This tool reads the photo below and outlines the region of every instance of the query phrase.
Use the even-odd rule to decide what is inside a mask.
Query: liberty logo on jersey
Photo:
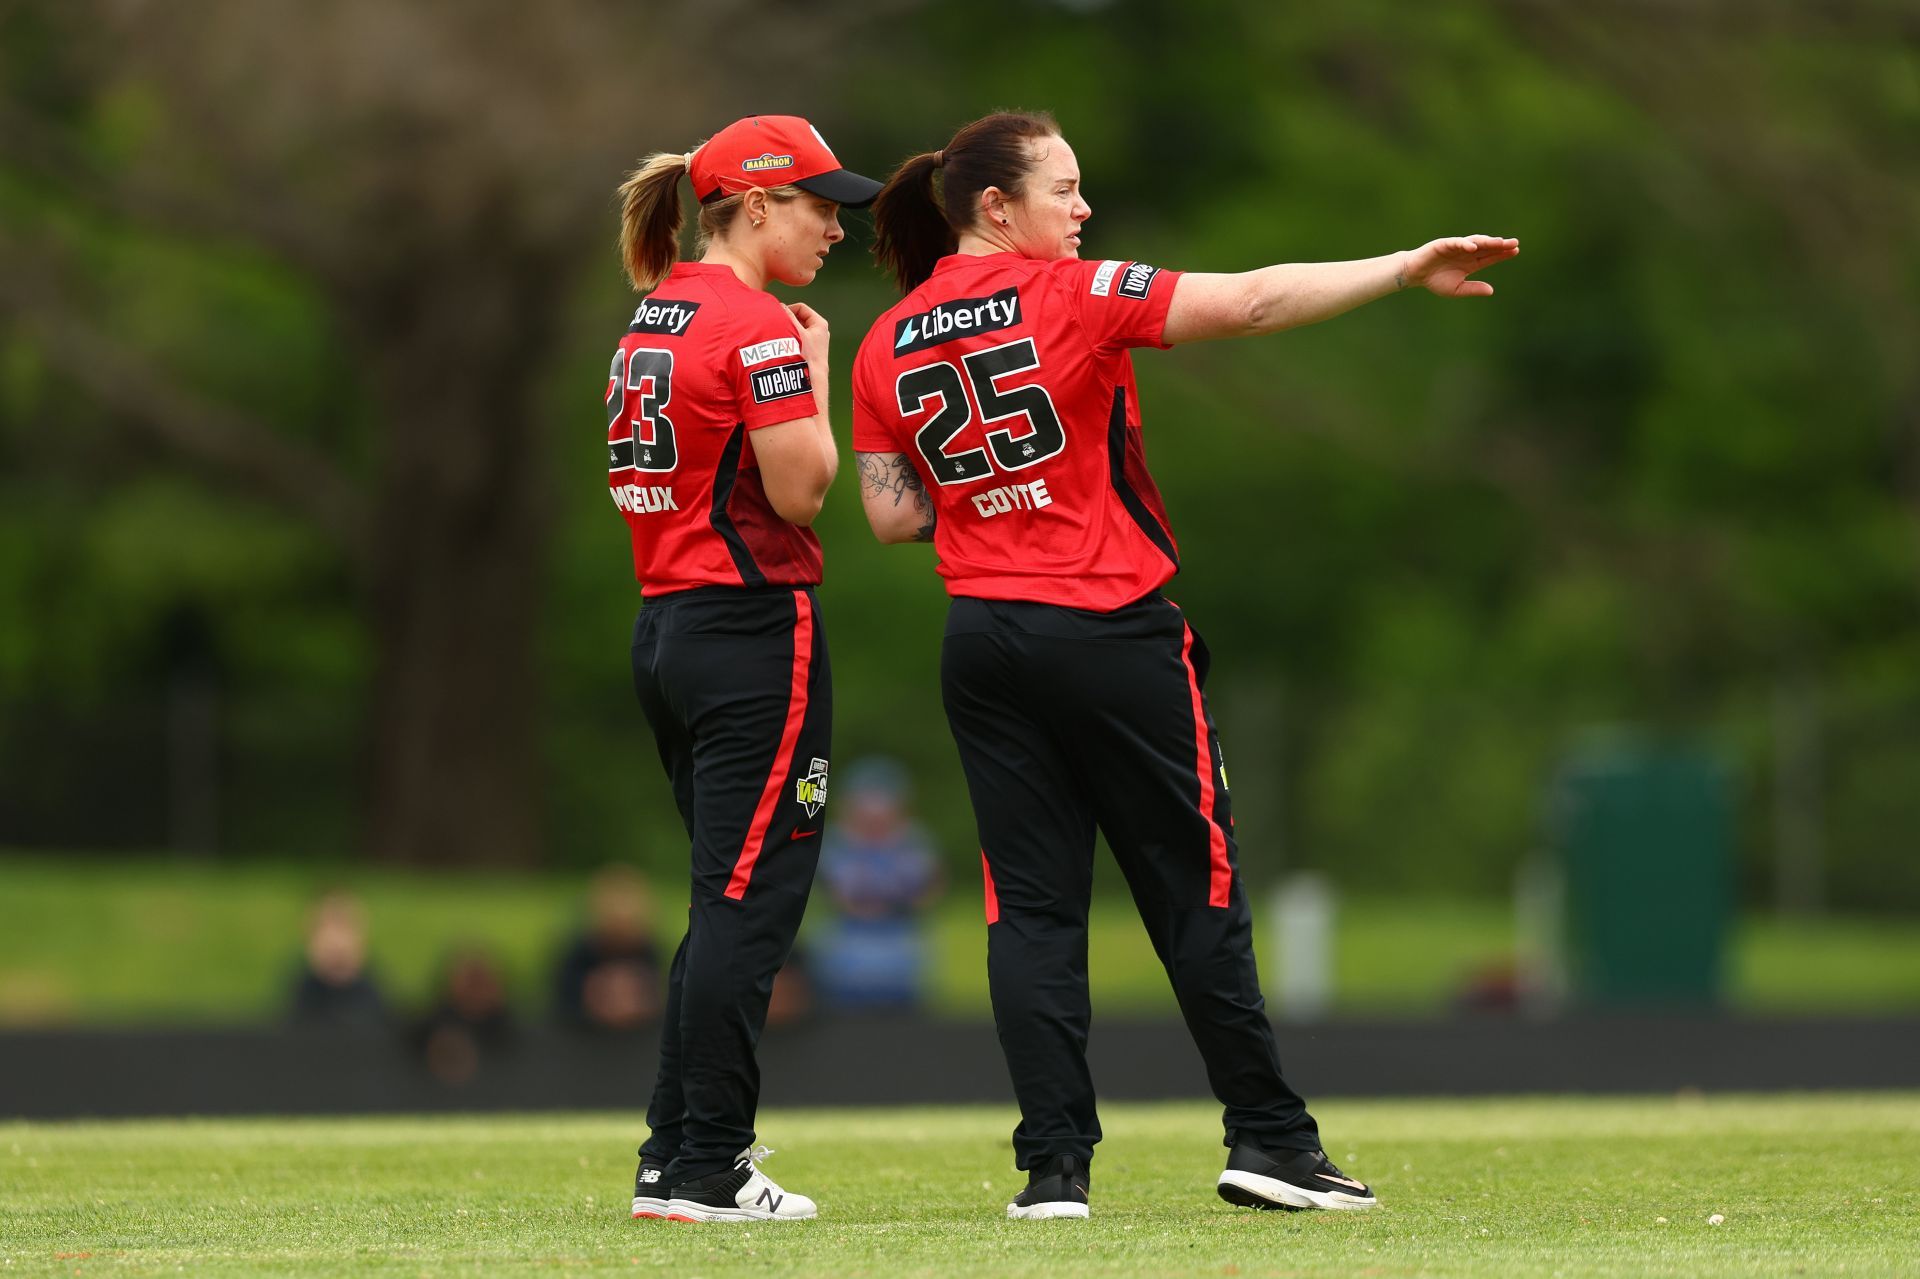
[[[1017,288],[1008,288],[986,298],[959,299],[941,304],[925,312],[899,321],[896,328],[895,355],[902,355],[970,335],[1006,329],[1019,325],[1022,320]]]
[[[795,798],[805,809],[809,818],[816,816],[827,800],[828,786],[828,761],[815,756],[810,762],[809,773],[796,781]]]
[[[649,299],[639,304],[628,332],[664,334],[678,336],[686,332],[701,304],[687,301],[657,301]]]

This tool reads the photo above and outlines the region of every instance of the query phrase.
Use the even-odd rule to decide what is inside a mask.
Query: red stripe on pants
[[[1199,803],[1200,812],[1208,826],[1210,867],[1209,906],[1223,908],[1229,906],[1232,872],[1224,832],[1213,816],[1215,802],[1214,771],[1202,696],[1197,673],[1191,661],[1193,631],[1183,623],[1183,644],[1181,658],[1187,672],[1195,730],[1197,755],[1196,770],[1200,786]]]
[[[993,881],[990,865],[983,848],[981,854],[984,885],[984,903],[986,922],[990,925],[998,922],[999,914],[997,895]]]
[[[725,895],[736,900],[743,898],[789,774],[796,745],[806,713],[813,623],[809,601],[804,591],[795,591],[796,621],[793,633],[794,653],[788,712],[773,767],[761,795]]]

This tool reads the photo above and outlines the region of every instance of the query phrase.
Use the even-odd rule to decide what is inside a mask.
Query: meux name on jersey
[[[902,319],[897,323],[894,349],[895,355],[903,355],[965,336],[1015,327],[1022,321],[1018,288],[1008,288],[985,298],[958,299],[940,304],[925,312]]]

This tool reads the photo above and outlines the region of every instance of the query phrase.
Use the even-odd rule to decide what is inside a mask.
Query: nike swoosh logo
[[[796,831],[790,838],[790,842],[797,841],[819,833],[819,828],[809,831]]]
[[[1313,1174],[1324,1180],[1346,1185],[1364,1191],[1366,1188],[1364,1184],[1354,1180],[1340,1176],[1324,1173]]]

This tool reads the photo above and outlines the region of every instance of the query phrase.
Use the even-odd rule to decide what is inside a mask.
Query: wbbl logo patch
[[[1159,268],[1136,262],[1127,266],[1116,291],[1117,295],[1139,300],[1143,300],[1147,298],[1153,279],[1159,272]]]
[[[828,761],[814,756],[811,760],[808,774],[796,781],[796,801],[804,807],[809,818],[816,816],[827,801],[828,787]]]
[[[683,335],[691,324],[701,304],[683,301],[658,301],[649,299],[639,304],[628,332],[662,334],[676,336]]]
[[[1021,324],[1020,298],[1016,288],[1009,288],[986,298],[959,299],[941,304],[926,312],[903,319],[896,324],[895,355],[902,355],[970,335],[1010,328]]]
[[[795,361],[755,371],[751,375],[753,395],[756,403],[764,403],[812,391],[809,367],[804,361]]]

